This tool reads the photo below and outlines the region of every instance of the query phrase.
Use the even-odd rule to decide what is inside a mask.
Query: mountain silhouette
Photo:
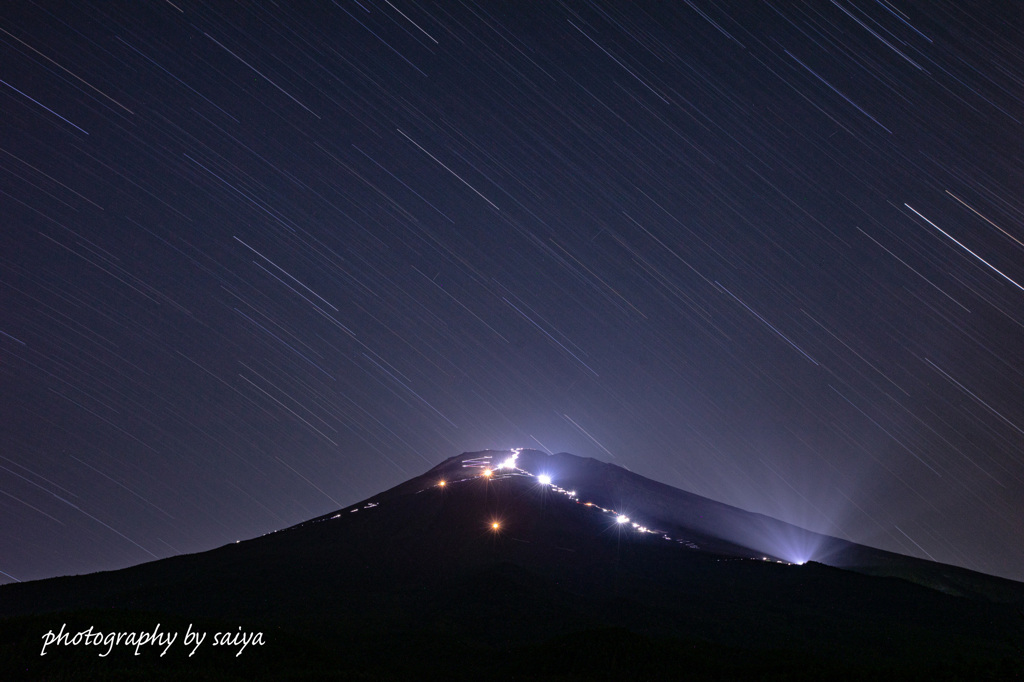
[[[115,571],[0,586],[0,667],[5,679],[663,679],[944,679],[1024,678],[1024,584],[879,550],[823,535],[682,491],[597,460],[527,450],[468,452],[362,502],[255,539]],[[80,644],[54,643],[40,656],[46,633],[154,631],[182,635],[161,657],[157,647],[110,646]],[[182,639],[189,630],[213,633],[191,656]],[[211,646],[217,635],[225,635],[222,647]]]

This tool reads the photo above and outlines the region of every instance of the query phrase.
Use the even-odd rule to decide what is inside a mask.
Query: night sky
[[[464,451],[522,447],[594,457],[688,491],[858,542],[1024,581],[1024,15],[1017,4],[920,1],[583,3],[355,1],[293,3],[165,2],[4,2],[0,16],[0,578],[5,582],[116,568],[257,536],[369,497]]]

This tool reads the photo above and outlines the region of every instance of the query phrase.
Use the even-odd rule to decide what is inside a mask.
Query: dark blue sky
[[[150,2],[5,3],[0,16],[0,580],[28,579],[114,568],[262,534],[368,497],[463,451],[524,446],[595,457],[686,490],[855,541],[1024,580],[1024,232],[1022,15],[1013,3],[924,2],[426,3],[343,1],[305,4]]]

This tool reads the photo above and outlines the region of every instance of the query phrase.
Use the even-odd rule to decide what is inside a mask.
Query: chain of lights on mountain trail
[[[576,503],[613,517],[616,526],[640,533],[658,536],[664,540],[679,543],[691,549],[698,550],[699,546],[690,540],[674,539],[665,532],[647,527],[632,520],[626,515],[589,501],[581,503],[575,490],[567,490],[555,484],[549,474],[534,474],[517,466],[517,460],[522,448],[512,448],[510,456],[493,465],[493,455],[482,455],[464,460],[461,467],[478,470],[477,474],[450,481],[441,479],[433,487],[444,488],[450,485],[478,479],[497,480],[514,476],[524,476],[536,479],[539,485],[548,487],[551,491],[562,494]],[[349,514],[379,506],[378,502],[368,502],[364,506],[348,509]],[[502,527],[501,521],[491,520],[487,524],[492,531],[499,532]],[[775,559],[775,563],[790,565],[801,565],[805,562],[791,562]],[[344,515],[342,511],[324,520],[337,519]],[[763,557],[751,557],[752,560],[773,561],[764,555]],[[416,492],[422,493],[425,489]]]

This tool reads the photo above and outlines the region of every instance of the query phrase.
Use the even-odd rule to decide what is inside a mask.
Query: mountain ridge
[[[733,677],[759,676],[766,660],[782,660],[788,676],[800,660],[833,677],[839,669],[894,676],[912,658],[914,673],[957,665],[1000,671],[1020,660],[1018,643],[1024,640],[1024,584],[874,550],[835,539],[849,556],[876,562],[853,571],[813,561],[798,565],[775,555],[767,557],[714,525],[747,522],[755,535],[794,527],[657,483],[620,467],[563,453],[554,455],[524,450],[463,453],[361,502],[257,538],[115,571],[0,586],[0,639],[28,657],[38,656],[38,633],[28,634],[28,623],[117,617],[152,624],[154,618],[183,622],[204,619],[239,627],[246,623],[277,633],[276,645],[254,655],[304,666],[278,644],[293,636],[351,674],[407,677],[415,672],[395,673],[385,653],[397,645],[423,651],[455,645],[475,672],[494,678],[498,660],[512,666],[523,651],[558,668],[568,642],[603,642],[614,634],[630,644],[615,655],[641,666],[693,658],[680,652],[701,651],[718,665],[708,676],[742,663]],[[630,674],[599,657],[583,665],[580,679]],[[54,678],[49,657],[29,667],[40,674],[17,679]],[[639,651],[655,651],[657,661],[644,663]],[[332,652],[342,642],[348,662]],[[557,679],[577,679],[571,670]]]
[[[432,485],[433,479],[450,478],[469,460],[479,463],[492,456],[498,463],[512,452],[518,452],[520,468],[535,476],[546,471],[554,475],[556,483],[578,488],[581,494],[606,507],[622,504],[627,513],[636,507],[646,523],[682,527],[692,535],[725,534],[730,547],[716,542],[714,550],[746,558],[769,556],[770,560],[797,563],[812,561],[869,575],[899,578],[952,595],[973,595],[996,601],[1024,601],[1021,591],[1023,583],[965,568],[896,553],[809,530],[787,522],[698,495],[640,475],[614,463],[564,452],[550,454],[527,448],[466,452],[448,458],[421,474],[359,502],[291,526],[298,528],[399,493]],[[596,471],[585,476],[579,474],[581,464]]]

